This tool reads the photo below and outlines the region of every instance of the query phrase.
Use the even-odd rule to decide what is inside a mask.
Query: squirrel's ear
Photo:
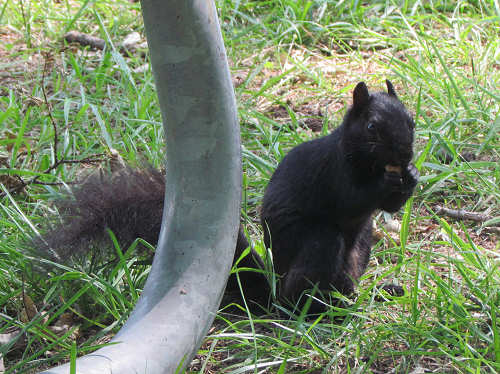
[[[389,80],[386,80],[387,90],[388,90],[388,94],[397,98],[397,95],[394,88],[392,84]]]
[[[365,107],[369,100],[369,94],[368,89],[365,83],[361,82],[356,85],[356,86],[353,92],[353,108],[360,108]]]

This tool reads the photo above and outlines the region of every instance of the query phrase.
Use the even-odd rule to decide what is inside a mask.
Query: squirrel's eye
[[[375,124],[374,126],[373,122],[368,122],[367,127],[367,129],[371,131],[375,130]]]

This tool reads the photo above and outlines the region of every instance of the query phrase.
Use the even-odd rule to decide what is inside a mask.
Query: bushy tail
[[[165,188],[164,176],[157,170],[151,167],[139,169],[127,166],[113,173],[95,173],[89,176],[78,186],[72,189],[71,194],[62,196],[56,203],[62,220],[52,226],[35,245],[37,249],[58,262],[85,255],[90,251],[109,249],[107,253],[92,254],[104,257],[114,256],[114,251],[109,251],[111,242],[108,229],[113,232],[122,249],[126,249],[137,238],[141,238],[156,246],[161,226]],[[242,287],[249,298],[261,304],[267,300],[267,280],[263,274],[252,271],[240,271],[239,276]],[[238,262],[239,267],[264,269],[263,262],[257,253],[252,248],[249,254]],[[240,225],[234,259],[238,260],[249,244]],[[230,276],[225,294],[239,295],[240,289],[235,276]]]
[[[108,228],[116,235],[122,248],[127,248],[136,238],[140,237],[152,244],[156,244],[160,230],[164,200],[165,185],[164,176],[157,170],[151,167],[144,169],[135,169],[128,166],[113,173],[95,173],[89,176],[78,186],[72,189],[72,193],[64,196],[56,202],[62,220],[57,223],[43,235],[42,239],[35,242],[37,249],[49,254],[59,260],[64,260],[76,255],[87,252],[93,247],[92,243],[109,243]]]

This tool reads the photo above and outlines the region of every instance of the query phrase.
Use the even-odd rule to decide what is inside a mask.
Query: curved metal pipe
[[[171,374],[189,364],[212,322],[221,299],[233,257],[238,228],[241,187],[241,164],[238,120],[233,89],[217,16],[213,0],[142,0],[142,10],[166,136],[167,150],[167,179],[166,196],[161,234],[152,268],[143,292],[128,321],[113,339],[112,344],[76,360],[76,372],[88,374],[125,373]],[[67,364],[44,372],[52,374],[70,372]]]

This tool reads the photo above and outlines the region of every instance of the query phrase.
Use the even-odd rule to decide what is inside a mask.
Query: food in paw
[[[385,168],[386,172],[399,174],[400,175],[402,171],[401,167],[399,166],[390,165],[386,165]]]

